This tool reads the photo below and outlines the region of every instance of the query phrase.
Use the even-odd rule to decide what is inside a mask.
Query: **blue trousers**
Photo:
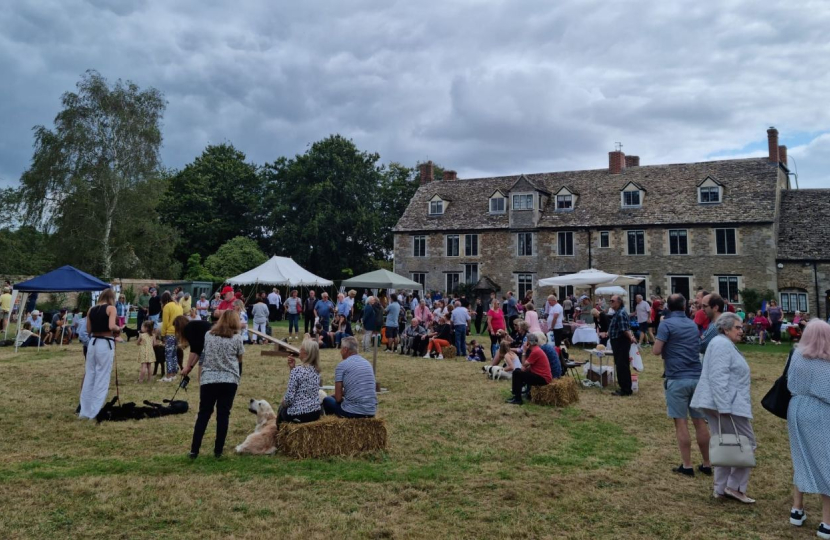
[[[293,314],[287,314],[289,325],[289,335],[293,332],[299,333],[299,313]]]
[[[457,352],[457,356],[463,357],[467,357],[466,344],[466,325],[454,325],[455,337],[455,345]]]
[[[372,415],[364,415],[351,413],[342,409],[341,405],[337,402],[333,396],[327,396],[322,403],[323,408],[328,416],[333,414],[339,417],[348,418],[369,418],[374,416]]]

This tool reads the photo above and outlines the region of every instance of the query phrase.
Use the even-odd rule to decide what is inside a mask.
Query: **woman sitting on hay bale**
[[[523,404],[522,395],[522,389],[524,385],[533,386],[541,386],[549,384],[552,378],[549,362],[545,354],[539,346],[539,337],[535,334],[528,334],[526,338],[524,347],[525,351],[525,358],[522,370],[514,370],[512,378],[512,388],[513,398],[506,403],[521,405]]]
[[[521,360],[517,354],[512,350],[510,349],[511,341],[509,339],[501,341],[498,351],[491,365],[494,366],[498,366],[503,364],[503,372],[512,374],[513,370],[521,370],[522,366]]]
[[[321,412],[321,407],[319,395],[320,381],[319,348],[317,342],[306,335],[300,347],[299,358],[301,364],[297,366],[296,359],[293,355],[288,357],[287,363],[291,370],[285,395],[280,405],[277,417],[277,423],[284,422],[305,423],[318,420]]]

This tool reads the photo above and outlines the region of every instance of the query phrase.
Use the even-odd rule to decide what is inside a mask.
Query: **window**
[[[610,231],[600,231],[600,235],[599,246],[601,248],[610,248]]]
[[[490,199],[490,213],[505,213],[505,197],[495,197]]]
[[[460,273],[446,273],[446,283],[447,287],[446,291],[448,295],[456,291],[459,286],[460,280]]]
[[[446,257],[459,257],[459,235],[446,235]]]
[[[713,203],[720,203],[720,186],[704,186],[699,188],[699,202],[704,204]]]
[[[628,249],[628,255],[645,255],[645,238],[644,231],[640,230],[631,230],[627,231]]]
[[[465,256],[478,256],[478,242],[479,234],[466,234],[465,237]]]
[[[413,236],[413,257],[426,257],[426,236],[421,235],[419,236]]]
[[[556,210],[573,210],[573,196],[569,194],[564,195],[556,195]]]
[[[430,201],[429,212],[430,215],[438,215],[443,214],[443,200],[434,200]]]
[[[565,298],[574,294],[574,287],[569,285],[570,286],[559,286],[559,292],[558,299],[561,303]]]
[[[739,302],[739,280],[738,276],[718,276],[718,291],[721,297],[730,302],[735,303]]]
[[[517,256],[533,256],[533,234],[528,232],[523,233],[517,233]],[[520,298],[524,298],[521,295]]]
[[[780,305],[783,311],[789,313],[794,312],[797,310],[803,313],[809,312],[806,292],[795,291],[793,292],[780,292]]]
[[[573,232],[558,232],[558,254],[561,256],[574,256]]]
[[[686,300],[689,301],[691,292],[691,278],[688,276],[670,276],[670,289],[672,294],[678,293],[683,295]]]
[[[470,284],[474,284],[478,283],[479,278],[478,273],[478,264],[465,264],[465,283]]]
[[[623,200],[622,205],[625,207],[637,207],[641,206],[641,199],[639,190],[629,190],[623,192]]]
[[[670,255],[688,255],[688,243],[687,230],[669,230],[669,239]]]
[[[523,194],[521,195],[513,195],[513,202],[512,206],[513,210],[533,210],[533,194]]]
[[[425,288],[425,273],[411,273],[411,277],[412,281],[414,281],[418,283],[423,287],[421,288]]]
[[[718,255],[732,255],[736,254],[736,229],[716,229],[716,247]]]
[[[518,298],[522,299],[526,297],[527,292],[533,289],[533,274],[517,274],[517,284]]]

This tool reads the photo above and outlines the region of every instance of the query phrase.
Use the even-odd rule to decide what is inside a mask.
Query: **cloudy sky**
[[[361,149],[379,152],[383,162],[397,161],[410,165],[429,158],[463,177],[607,167],[607,153],[620,140],[626,153],[640,155],[642,165],[766,154],[766,127],[776,126],[796,163],[801,187],[830,187],[830,37],[830,4],[823,1],[617,1],[340,0],[303,2],[183,0],[39,0],[32,2],[0,0],[0,185],[15,185],[32,156],[32,126],[51,125],[64,91],[72,90],[84,71],[93,68],[112,81],[119,78],[160,89],[169,102],[164,121],[163,158],[166,166],[180,167],[194,159],[208,143],[231,142],[257,164],[303,152],[309,144],[336,132],[353,139]]]

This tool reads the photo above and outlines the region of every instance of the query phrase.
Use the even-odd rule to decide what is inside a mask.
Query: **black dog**
[[[164,345],[156,345],[152,348],[154,349],[155,361],[153,375],[155,376],[160,369],[163,376],[166,372],[166,366],[165,349]],[[184,352],[181,347],[177,347],[177,360],[180,370],[183,366]]]
[[[122,333],[126,335],[126,341],[129,342],[131,338],[138,338],[139,334],[139,330],[130,328],[131,327],[125,326],[122,329]]]
[[[163,405],[145,400],[143,407],[136,406],[133,402],[126,403],[119,406],[114,405],[118,399],[117,395],[103,407],[96,417],[97,422],[110,421],[115,421],[138,420],[146,418],[156,418],[170,415],[183,414],[187,412],[189,408],[188,403],[182,400],[163,400],[169,405]]]

